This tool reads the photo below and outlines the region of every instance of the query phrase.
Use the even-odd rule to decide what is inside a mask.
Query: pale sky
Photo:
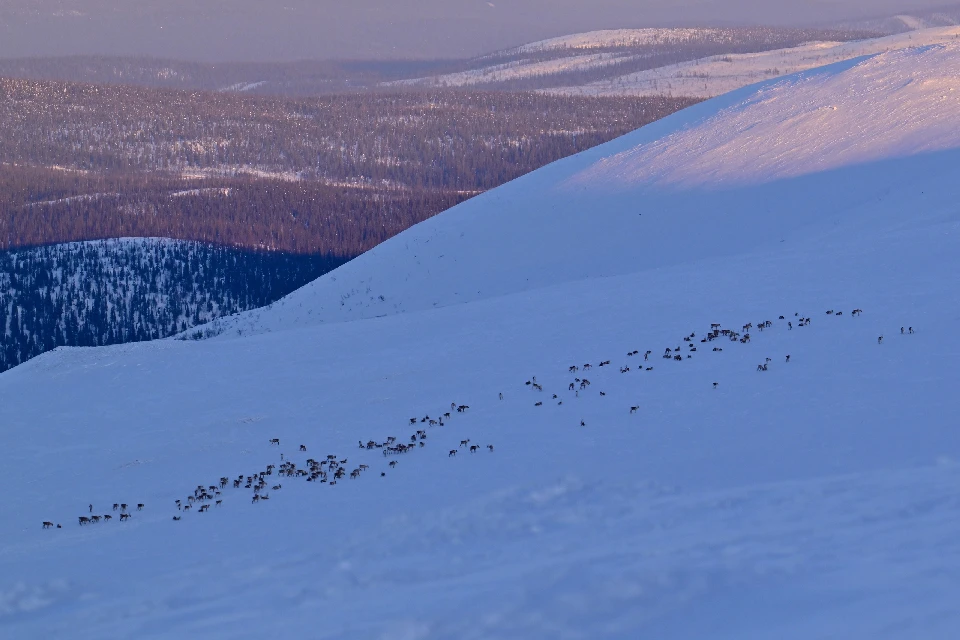
[[[943,6],[952,0],[392,0],[0,0],[0,57],[32,55],[95,54],[147,55],[209,61],[250,60],[465,57],[542,38],[593,29],[656,26],[702,26],[744,24],[809,24],[864,17],[882,17]]]

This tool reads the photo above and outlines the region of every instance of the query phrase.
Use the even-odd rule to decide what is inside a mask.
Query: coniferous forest
[[[154,339],[173,335],[218,317],[266,305],[345,262],[346,258],[247,250],[195,242],[134,238],[72,243],[0,252],[0,328],[3,336],[0,363],[0,372],[50,349],[61,346],[96,346]]]

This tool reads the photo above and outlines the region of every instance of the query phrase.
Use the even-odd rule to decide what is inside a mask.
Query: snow
[[[233,84],[225,87],[220,90],[222,92],[237,92],[239,93],[252,91],[261,87],[267,84],[267,81],[258,81],[254,82],[242,82]]]
[[[415,86],[419,85],[434,86],[457,87],[488,83],[513,81],[572,71],[585,71],[635,59],[639,57],[618,53],[602,53],[596,54],[570,56],[542,61],[524,59],[461,72],[381,83],[384,86]]]
[[[10,497],[0,517],[0,637],[377,638],[954,638],[960,625],[959,433],[956,429],[960,251],[958,110],[924,87],[954,76],[960,48],[950,44],[875,55],[709,100],[601,147],[546,167],[414,227],[269,308],[223,324],[218,339],[161,341],[95,349],[60,349],[0,375],[1,482]],[[280,464],[280,453],[299,466],[330,454],[371,468],[334,486],[270,475],[269,501],[251,505],[249,490],[225,488],[221,507],[171,520],[193,487]],[[429,434],[423,448],[392,457],[357,448],[357,440],[407,439],[418,428]],[[128,522],[78,526],[89,504],[109,515],[113,502],[146,503]],[[735,330],[768,319],[774,323],[748,342],[699,342],[714,322]],[[900,135],[879,135],[863,119],[910,113]],[[435,427],[407,420],[450,410],[450,402],[471,406]],[[677,362],[659,357],[676,346],[693,357]],[[825,103],[840,106],[825,123],[815,116]],[[574,376],[592,381],[584,391],[567,390]],[[461,440],[495,449],[468,453]],[[64,524],[62,530],[40,530],[43,519]],[[844,99],[845,85],[866,104]],[[742,159],[760,150],[755,168]]]
[[[271,311],[257,311],[216,322],[219,331],[251,333],[316,323],[360,319],[446,306],[593,277],[616,275],[683,262],[691,255],[708,258],[734,254],[821,228],[842,212],[847,216],[881,216],[871,205],[881,198],[889,204],[912,201],[917,190],[949,202],[954,192],[940,193],[955,180],[955,169],[934,153],[957,147],[959,126],[960,42],[885,53],[838,64],[755,87],[749,87],[683,111],[599,147],[564,160],[459,205],[446,215],[426,221],[292,294]],[[742,230],[720,243],[710,231],[719,218]],[[882,181],[861,179],[877,161],[892,175]],[[820,173],[815,184],[830,186],[828,199],[803,176]],[[551,248],[547,253],[529,250],[541,244]],[[497,258],[491,260],[490,247],[495,245]]]
[[[576,50],[618,47],[634,47],[661,44],[674,44],[695,41],[728,41],[731,37],[731,30],[711,28],[642,28],[638,29],[619,29],[601,30],[567,35],[526,44],[514,50],[519,53],[527,53],[560,49],[572,49]]]
[[[583,85],[544,90],[550,93],[601,96],[636,95],[666,95],[708,98],[726,93],[751,84],[859,57],[906,48],[947,43],[960,39],[960,27],[950,26],[913,31],[886,37],[845,43],[815,42],[791,48],[746,54],[725,54],[604,79]]]

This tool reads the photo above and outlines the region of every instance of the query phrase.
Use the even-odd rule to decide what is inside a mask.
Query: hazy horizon
[[[348,4],[297,0],[0,0],[0,57],[83,55],[140,55],[206,61],[274,61],[304,59],[418,59],[466,57],[543,38],[594,29],[666,26],[723,26],[764,24],[786,26],[827,25],[844,21],[893,16],[898,13],[927,11],[950,4],[942,0],[796,0],[788,6],[757,0],[678,0],[665,5],[661,0],[523,0],[356,0]]]

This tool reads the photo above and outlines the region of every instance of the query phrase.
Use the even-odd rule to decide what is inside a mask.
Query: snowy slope
[[[216,323],[213,330],[248,333],[316,323],[366,318],[445,306],[592,277],[615,275],[740,252],[782,241],[792,242],[839,220],[900,215],[897,202],[911,202],[916,191],[948,203],[954,197],[955,167],[935,152],[952,153],[960,144],[960,43],[897,51],[848,62],[739,91],[688,109],[602,146],[557,163],[469,201],[407,231],[284,299],[270,310],[256,311]],[[741,230],[718,243],[713,230],[720,220]],[[890,177],[883,180],[859,180],[876,161]],[[882,199],[887,204],[878,212],[873,204]]]
[[[960,251],[960,153],[950,134],[957,108],[932,100],[931,85],[947,96],[960,50],[942,46],[873,57],[738,92],[526,177],[424,223],[240,325],[258,336],[54,351],[0,376],[1,481],[8,497],[0,518],[0,637],[153,638],[571,638],[955,638],[960,625],[959,432],[956,428]],[[299,467],[332,455],[361,476],[324,483],[267,475],[269,501],[251,503],[252,490],[227,487],[207,514],[176,510],[195,487],[281,465],[281,456]],[[805,103],[841,105],[824,136],[857,138],[837,162],[809,150],[824,125],[799,116]],[[875,115],[903,110],[918,118],[899,138],[857,135],[854,101]],[[743,177],[723,169],[739,155],[777,146],[806,149],[790,164],[770,151]],[[425,446],[394,457],[356,443],[407,442],[419,429]],[[750,342],[704,339],[713,322],[739,333],[752,322]],[[685,160],[718,163],[684,172],[683,142],[700,138]],[[80,526],[89,504],[115,521]],[[130,503],[131,521],[118,523],[114,502]],[[840,101],[843,82],[861,92],[858,100]],[[356,299],[385,292],[383,309]],[[448,413],[444,426],[409,420]],[[660,357],[679,346],[681,361]],[[576,377],[592,384],[571,392]],[[46,519],[65,528],[40,529]]]
[[[621,62],[640,58],[623,53],[611,53],[583,54],[544,60],[532,60],[524,59],[458,72],[429,77],[385,82],[382,86],[428,86],[461,87],[498,82],[506,82],[572,71],[583,71],[600,68]]]
[[[554,50],[585,50],[618,47],[634,47],[661,44],[676,44],[694,41],[721,42],[733,39],[732,30],[717,28],[641,28],[637,29],[614,29],[593,31],[567,35],[534,42],[519,47],[515,50],[520,53],[527,53]]]
[[[622,95],[665,95],[709,98],[732,91],[751,84],[850,59],[904,48],[945,43],[960,40],[960,27],[950,26],[911,31],[887,37],[844,43],[815,42],[796,47],[746,54],[729,54],[701,59],[604,79],[581,86],[547,89],[548,92],[571,95],[613,96]]]

